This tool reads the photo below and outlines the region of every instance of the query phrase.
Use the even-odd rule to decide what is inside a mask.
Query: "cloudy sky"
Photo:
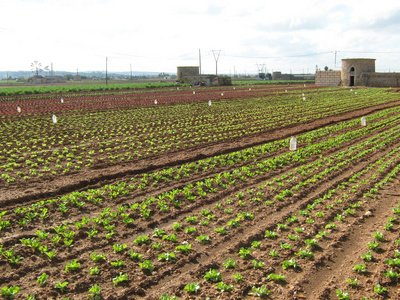
[[[321,70],[326,66],[333,69],[341,69],[341,58],[376,58],[376,70],[380,72],[400,71],[400,2],[392,0],[364,0],[360,1],[340,0],[286,0],[268,1],[250,0],[244,1],[222,0],[152,0],[0,0],[0,71],[30,70],[31,62],[38,61],[44,65],[52,64],[55,70],[74,71],[105,70],[107,56],[109,71],[137,71],[176,72],[176,67],[199,65],[199,49],[201,54],[202,73],[215,73],[218,57],[218,74],[255,73],[260,69],[290,73],[314,72],[317,65]]]

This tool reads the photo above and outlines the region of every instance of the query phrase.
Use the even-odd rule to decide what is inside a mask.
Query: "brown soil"
[[[115,235],[109,239],[104,238],[105,228],[98,226],[99,234],[90,239],[86,233],[92,228],[85,224],[81,230],[71,225],[86,216],[96,218],[107,206],[114,212],[121,206],[144,201],[147,197],[154,197],[193,183],[192,192],[196,192],[196,182],[238,168],[240,164],[221,166],[167,182],[159,182],[141,189],[136,188],[113,199],[104,193],[102,202],[97,206],[89,202],[82,210],[72,206],[67,213],[61,215],[56,204],[46,204],[50,215],[48,219],[36,219],[22,229],[15,225],[4,233],[0,239],[5,249],[13,248],[23,259],[19,265],[10,264],[6,259],[0,260],[0,287],[17,285],[22,289],[15,299],[24,299],[23,295],[34,294],[37,299],[87,299],[90,288],[95,284],[101,286],[103,299],[159,299],[163,293],[181,299],[250,299],[253,287],[265,286],[271,291],[267,299],[337,299],[336,290],[348,291],[353,299],[369,298],[382,299],[395,299],[400,296],[398,282],[392,282],[381,274],[389,269],[383,261],[393,256],[394,250],[400,248],[394,241],[398,238],[399,223],[395,221],[393,230],[385,231],[383,227],[389,217],[395,217],[391,209],[399,204],[400,187],[398,177],[389,182],[372,198],[362,197],[400,163],[400,157],[393,158],[387,169],[371,180],[376,168],[369,169],[358,178],[356,192],[349,192],[352,183],[342,191],[336,187],[400,146],[400,142],[393,140],[385,147],[353,160],[303,188],[284,201],[274,201],[274,197],[284,188],[274,183],[275,191],[268,186],[259,188],[267,182],[288,174],[296,177],[290,185],[309,179],[328,168],[325,164],[316,167],[309,172],[298,173],[297,168],[321,159],[332,156],[374,136],[376,131],[309,157],[302,162],[282,166],[272,171],[259,174],[223,189],[214,183],[215,192],[210,192],[203,198],[190,202],[185,200],[179,209],[171,206],[167,213],[156,212],[144,220],[139,211],[128,210],[134,220],[133,226],[126,226],[119,215],[116,219]],[[36,182],[27,186],[10,186],[0,194],[1,208],[11,212],[23,205],[28,206],[42,200],[54,199],[72,192],[94,189],[135,178],[139,181],[143,173],[154,172],[211,157],[253,147],[367,115],[399,104],[391,103],[320,119],[311,122],[239,139],[233,139],[160,155],[120,166],[112,165],[63,177],[49,182]],[[20,239],[35,237],[38,229],[56,234],[53,228],[64,221],[72,226],[67,231],[76,231],[72,248],[61,242],[53,261],[38,251],[20,244]],[[353,269],[354,265],[365,263],[360,257],[368,252],[367,243],[372,242],[376,231],[384,232],[385,236],[372,262],[367,262],[367,272],[358,275]],[[326,223],[333,222],[338,226],[326,236],[318,239],[319,247],[313,248],[314,259],[300,258],[295,254],[306,247],[304,241],[325,230]],[[214,287],[218,284],[203,279],[205,274],[212,268],[222,273],[224,283],[235,286],[232,291],[221,292]],[[186,242],[192,243],[191,254],[185,255],[176,251],[177,261],[162,262],[158,260],[158,254],[175,251],[176,246]],[[129,257],[128,250],[136,251],[154,263],[153,273],[142,270],[137,262]],[[317,199],[325,200],[316,210],[308,209],[316,223],[307,223],[308,217],[298,215],[300,210],[305,210]],[[207,225],[190,224],[187,217],[197,216],[199,221],[208,219],[201,213],[208,208],[215,217]],[[177,234],[178,243],[153,237],[154,228],[163,228],[168,235]],[[242,211],[254,214],[254,220],[241,219],[239,228],[226,225]],[[333,218],[360,200],[363,206],[355,208],[355,215],[346,215],[345,221],[337,221]],[[260,248],[254,248],[247,260],[238,256],[240,248],[250,248],[253,241],[262,241]],[[184,229],[190,226],[198,229],[196,234],[173,231],[174,222],[180,222]],[[66,272],[64,266],[75,259],[81,263],[80,272]],[[95,251],[106,254],[106,262],[96,264],[88,256]],[[298,223],[289,224],[286,230],[277,230],[276,223],[286,223],[289,216],[298,216]],[[294,257],[300,266],[296,269],[282,269],[282,262]],[[129,280],[114,287],[112,280],[121,272],[129,274]],[[197,294],[190,294],[183,288],[194,281],[202,286]],[[133,242],[138,236],[149,235],[152,244],[137,245]],[[40,287],[35,278],[45,272],[50,275],[47,285]],[[53,287],[59,281],[69,281],[68,291],[61,293]],[[268,281],[267,276],[272,273],[285,275],[286,281],[278,282]],[[379,283],[387,289],[386,296],[375,295],[373,287]],[[244,166],[273,157],[268,153],[241,164]],[[228,257],[238,262],[236,268],[232,270],[222,267]],[[197,243],[195,237],[201,234],[210,236],[211,243]],[[264,238],[265,230],[277,231],[280,236],[276,239]],[[113,251],[113,244],[126,244],[128,248],[118,253]],[[230,233],[223,236],[214,231],[215,227],[226,227]],[[110,261],[124,260],[125,264],[121,269],[111,266]],[[263,193],[259,202],[253,200],[252,189]],[[89,269],[97,266],[101,271],[99,276],[89,275]],[[358,287],[350,287],[346,280],[358,277]],[[252,260],[262,261],[266,264],[258,269],[254,268]],[[162,251],[156,251],[151,245],[162,241]],[[237,283],[232,276],[237,273],[243,274],[243,280]],[[288,240],[287,234],[300,235],[299,241]],[[337,190],[332,197],[323,198],[332,188]],[[291,243],[292,249],[281,249],[280,244]],[[279,257],[269,256],[270,250],[278,250]],[[304,233],[296,233],[294,227],[305,227]],[[275,156],[287,153],[286,149],[271,153]],[[53,243],[48,240],[42,243],[53,249]],[[241,191],[244,195],[241,205],[237,196]],[[159,206],[155,202],[149,206],[154,210]],[[317,211],[325,216],[320,218],[313,214]],[[272,201],[274,206],[264,205],[265,201]],[[232,215],[224,209],[233,209]],[[215,208],[220,203],[223,209]],[[363,179],[368,183],[359,183]]]

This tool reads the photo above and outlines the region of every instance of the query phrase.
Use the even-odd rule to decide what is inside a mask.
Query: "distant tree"
[[[327,71],[329,70],[328,66],[325,66],[324,70]]]
[[[169,74],[167,73],[161,72],[163,73],[159,73],[158,76],[159,78],[163,78],[169,76]]]
[[[67,81],[71,80],[75,77],[71,74],[65,74],[64,77]]]

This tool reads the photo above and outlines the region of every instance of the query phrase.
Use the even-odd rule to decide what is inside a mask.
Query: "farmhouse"
[[[64,78],[61,76],[46,76],[44,77],[40,75],[35,75],[29,78],[28,79],[28,83],[38,84],[57,83],[64,83],[66,82]]]
[[[178,66],[177,69],[177,81],[181,83],[187,83],[195,85],[215,86],[218,85],[232,85],[231,77],[227,76],[221,76],[205,74],[200,74],[199,67],[197,66]]]
[[[315,84],[318,86],[358,86],[381,87],[400,87],[400,73],[379,73],[375,72],[375,59],[365,58],[350,58],[348,59],[342,59],[342,67],[341,71],[316,71]]]

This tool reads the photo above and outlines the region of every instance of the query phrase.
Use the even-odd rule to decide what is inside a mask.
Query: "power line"
[[[225,56],[233,57],[244,58],[269,59],[274,58],[272,59],[281,58],[297,57],[314,56],[325,54],[329,54],[333,52],[331,51],[327,52],[324,52],[307,54],[303,54],[284,56],[247,56],[243,56],[227,55]]]

